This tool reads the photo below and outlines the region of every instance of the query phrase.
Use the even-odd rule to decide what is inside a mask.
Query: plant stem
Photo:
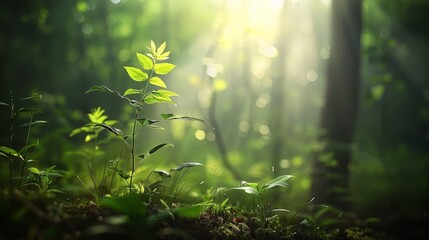
[[[113,183],[114,179],[117,169],[117,168],[119,164],[120,157],[122,154],[122,149],[121,151],[118,158],[117,159],[116,163],[112,176],[109,188],[108,189],[109,194],[111,191],[111,190]]]
[[[132,138],[131,155],[131,173],[129,185],[129,192],[131,196],[132,185],[133,177],[135,170],[135,158],[134,160],[135,154],[135,136],[136,130],[135,132],[138,116],[140,111],[136,109],[133,126],[132,133]]]
[[[9,128],[9,147],[13,148],[12,147],[12,141],[14,134],[14,122],[15,118],[14,113],[14,106],[13,93],[14,92],[10,91],[10,98],[11,96],[10,103],[10,118],[11,120]],[[12,157],[9,157],[9,165],[10,183],[10,192],[12,192],[13,188],[13,174]]]
[[[24,175],[25,166],[26,166],[28,159],[28,146],[31,132],[34,113],[36,106],[36,101],[37,101],[36,99],[33,103],[31,114],[30,118],[29,125],[27,133],[26,142],[25,146],[24,159],[21,170],[21,175],[19,183],[19,185],[20,187],[22,183],[22,179]]]
[[[91,160],[90,158],[88,169],[89,167],[89,170],[90,176],[94,186],[95,192],[97,195],[98,197],[99,195],[99,194],[97,186],[94,175],[93,168],[93,162],[95,161],[98,148],[98,137],[96,137],[95,140],[95,145],[93,154],[93,158]],[[98,199],[97,200],[98,202]]]
[[[90,189],[77,174],[78,181],[79,180],[88,191],[96,200],[97,202],[98,200],[97,196],[90,190]]]

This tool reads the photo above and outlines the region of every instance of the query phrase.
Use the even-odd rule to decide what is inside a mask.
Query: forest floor
[[[429,234],[429,215],[401,216],[394,216],[371,223],[360,221],[356,218],[345,215],[341,222],[333,220],[327,225],[323,227],[303,217],[298,217],[295,223],[283,224],[278,219],[262,220],[260,217],[244,213],[242,211],[217,205],[207,208],[196,206],[186,207],[172,206],[168,208],[160,204],[145,204],[132,198],[126,198],[114,200],[100,204],[96,204],[91,201],[66,201],[62,199],[48,198],[33,198],[16,191],[12,197],[3,195],[0,199],[1,221],[0,239],[149,239],[275,239],[298,240],[329,240],[334,239],[357,240],[379,240],[426,239]]]

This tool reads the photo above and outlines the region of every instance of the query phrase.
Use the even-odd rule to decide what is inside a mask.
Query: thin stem
[[[106,175],[107,163],[108,162],[105,158],[104,163],[104,167],[102,176],[99,188],[100,188],[100,195],[104,195],[105,193],[105,192],[107,181]]]
[[[96,196],[90,189],[77,174],[78,181],[79,180],[88,191],[98,202],[98,198]]]
[[[37,100],[34,100],[31,113],[28,130],[27,133],[26,143],[25,145],[24,160],[21,169],[21,176],[19,184],[20,187],[22,183],[22,179],[24,175],[25,166],[26,166],[28,159],[28,146],[31,132],[32,128],[32,124],[34,115],[34,110],[35,112]]]
[[[93,183],[95,191],[98,197],[99,195],[99,194],[93,170],[93,163],[96,159],[96,155],[98,147],[98,135],[95,139],[95,145],[93,154],[93,158],[89,160],[89,166],[88,166],[91,179]]]
[[[14,118],[15,120],[14,111],[14,106],[13,93],[14,92],[10,91],[11,100],[10,101],[10,118],[11,120],[9,128],[9,147],[13,148],[12,147],[12,141],[14,133]],[[9,165],[10,183],[10,190],[12,193],[13,187],[13,166],[12,157],[9,157]]]
[[[134,120],[132,132],[132,138],[131,155],[131,173],[129,185],[129,192],[131,195],[133,177],[135,170],[135,138],[136,130],[135,132],[138,116],[140,111],[138,110],[136,110]]]
[[[108,191],[110,194],[111,190],[113,184],[114,178],[115,177],[117,168],[119,164],[120,157],[122,154],[122,149],[116,162],[116,163],[113,174],[112,175],[111,181],[110,184]]]

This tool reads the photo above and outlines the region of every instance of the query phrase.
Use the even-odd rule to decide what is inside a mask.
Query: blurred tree
[[[358,101],[360,56],[361,12],[361,0],[352,0],[348,1],[338,0],[332,2],[332,45],[330,58],[327,71],[327,82],[325,96],[325,102],[321,114],[320,128],[322,129],[319,138],[322,148],[317,150],[313,162],[312,183],[311,194],[316,197],[317,201],[327,204],[332,204],[339,207],[347,207],[345,198],[348,180],[349,171],[348,166],[351,159],[351,148],[353,140]]]
[[[271,96],[275,104],[272,104],[270,119],[270,128],[274,129],[272,139],[271,157],[274,177],[279,176],[279,162],[282,158],[282,155],[285,144],[284,134],[285,130],[284,117],[286,110],[284,93],[285,79],[285,74],[284,68],[286,60],[286,45],[284,40],[288,39],[287,32],[287,27],[283,24],[287,22],[287,5],[283,4],[279,19],[278,40],[278,56],[273,66],[273,84],[271,90]]]

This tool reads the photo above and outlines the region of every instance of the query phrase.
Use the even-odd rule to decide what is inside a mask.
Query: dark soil
[[[312,224],[282,224],[281,221],[262,222],[259,218],[236,211],[214,211],[210,209],[206,209],[200,213],[198,217],[183,217],[176,215],[174,211],[166,210],[163,206],[145,205],[146,210],[140,212],[137,208],[134,212],[118,211],[121,207],[114,209],[97,205],[92,202],[70,201],[59,201],[52,198],[32,198],[17,192],[13,197],[4,196],[0,199],[1,221],[0,239],[159,239],[276,239],[299,240],[329,240],[333,239],[358,240],[380,240],[425,239],[428,235],[428,213],[412,216],[402,216],[396,215],[374,223],[366,224],[355,220],[347,222],[347,220],[322,227]]]

